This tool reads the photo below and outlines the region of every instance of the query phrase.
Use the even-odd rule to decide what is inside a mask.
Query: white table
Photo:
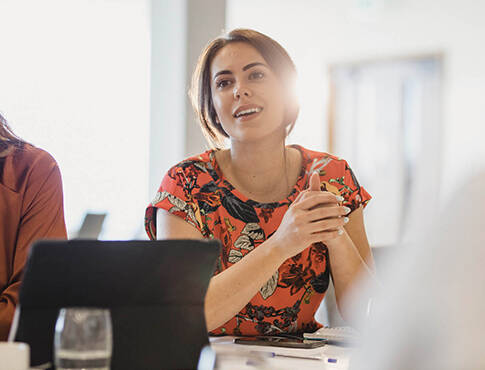
[[[252,346],[233,343],[234,337],[227,336],[223,337],[210,338],[211,346],[217,357],[217,368],[222,370],[229,369],[233,370],[246,369],[319,369],[345,370],[349,368],[350,356],[353,349],[346,347],[342,347],[331,345],[326,345],[316,350],[311,350],[311,358],[306,358],[308,355],[308,350],[304,349],[292,349],[291,357],[280,355],[272,355],[276,352],[275,347]]]

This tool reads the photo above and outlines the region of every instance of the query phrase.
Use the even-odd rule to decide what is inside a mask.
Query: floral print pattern
[[[346,161],[325,153],[311,151],[300,146],[293,145],[302,155],[302,165],[300,175],[289,196],[279,202],[261,203],[247,198],[231,185],[224,177],[215,158],[215,150],[210,150],[182,162],[171,168],[165,176],[158,192],[146,211],[145,225],[148,236],[152,239],[156,239],[156,209],[161,208],[175,215],[181,217],[200,231],[205,238],[218,238],[222,244],[222,249],[214,274],[218,274],[238,262],[272,235],[277,229],[286,211],[301,191],[307,188],[309,176],[316,170],[320,175],[321,189],[344,197],[344,204],[352,211],[367,204],[371,197],[359,184]],[[330,277],[330,269],[328,251],[324,244],[318,243],[310,246],[300,253],[285,261],[246,306],[233,318],[210,334],[217,335],[251,335],[311,332],[322,326],[314,320],[314,315],[326,292]]]

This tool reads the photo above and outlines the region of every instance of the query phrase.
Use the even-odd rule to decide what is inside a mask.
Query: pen
[[[287,354],[284,354],[266,351],[250,351],[249,353],[252,355],[256,355],[256,357],[260,359],[266,357],[266,358],[279,357],[285,357],[296,358],[305,359],[318,360],[322,361],[322,357],[320,354],[310,355]]]

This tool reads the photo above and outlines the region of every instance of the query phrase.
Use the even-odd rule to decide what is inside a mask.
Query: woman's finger
[[[309,184],[307,188],[300,192],[297,197],[293,202],[294,203],[300,201],[303,196],[307,193],[311,191],[321,191],[320,186],[320,177],[317,171],[314,171],[310,176],[309,180]]]
[[[318,207],[308,211],[306,216],[308,221],[311,222],[318,221],[324,219],[341,217],[346,215],[350,212],[350,208],[342,206],[329,205],[331,206]]]
[[[329,192],[318,191],[309,191],[303,194],[297,204],[294,206],[299,209],[303,209],[307,210],[314,207],[318,205],[338,204],[338,201],[342,201],[344,199],[339,196],[337,197],[333,194]]]
[[[336,229],[334,230],[317,232],[313,234],[312,233],[312,238],[311,238],[313,243],[321,242],[325,243],[327,241],[334,239],[343,234],[343,230],[341,229]]]
[[[314,222],[310,224],[311,229],[311,233],[316,233],[324,231],[330,231],[341,228],[342,227],[347,223],[349,219],[346,217],[340,217],[338,218],[327,219],[323,220]]]

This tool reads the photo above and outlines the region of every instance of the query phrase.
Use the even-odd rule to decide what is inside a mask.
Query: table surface
[[[352,348],[330,345],[326,345],[316,350],[312,349],[308,357],[308,349],[291,349],[291,355],[273,355],[274,351],[278,352],[275,347],[242,345],[234,343],[234,337],[227,336],[223,337],[210,338],[211,348],[215,352],[217,360],[216,369],[233,369],[235,370],[244,369],[323,369],[344,370],[349,368],[349,365]]]
[[[234,343],[235,336],[226,336],[222,337],[210,337],[211,348],[217,359],[215,368],[218,370],[267,369],[311,369],[348,370],[351,354],[353,349],[349,347],[343,347],[332,345],[328,345],[315,349],[282,349],[279,347],[261,346],[243,345]],[[37,370],[41,367],[36,367],[29,370]],[[284,352],[284,355],[279,353]]]

